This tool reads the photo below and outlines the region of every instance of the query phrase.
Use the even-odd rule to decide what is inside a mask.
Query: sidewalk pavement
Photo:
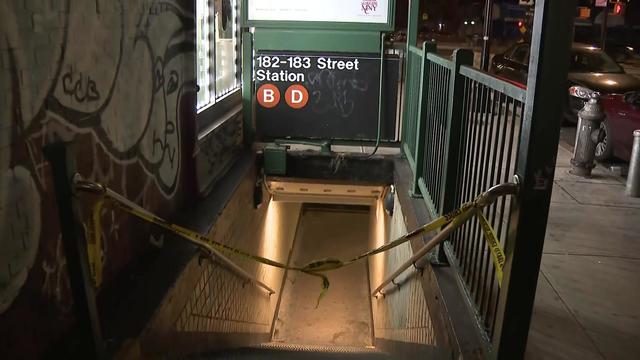
[[[601,166],[594,168],[592,179],[585,179],[569,174],[572,147],[562,143],[558,150],[555,178],[543,255],[526,356],[527,359],[637,359],[640,354],[640,199],[624,196],[625,180],[613,174]]]

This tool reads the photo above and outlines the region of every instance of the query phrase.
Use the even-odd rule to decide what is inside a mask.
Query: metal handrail
[[[80,174],[76,173],[73,178],[73,185],[76,190],[97,194],[105,195],[125,204],[138,211],[154,217],[157,217],[140,206],[102,184],[84,179]],[[185,237],[179,237],[182,239],[195,245],[205,252],[210,256],[214,256],[220,260],[230,269],[249,282],[267,291],[269,295],[276,294],[274,290],[266,284],[257,279],[224,255],[210,245],[203,242],[194,241]]]
[[[395,279],[399,276],[406,270],[412,266],[417,268],[416,263],[436,246],[446,240],[451,233],[466,222],[474,213],[472,208],[467,211],[464,211],[435,236],[431,239],[410,258],[405,262],[373,291],[371,295],[375,296],[379,293],[384,294],[383,289],[391,283],[395,283]],[[519,187],[518,177],[516,176],[512,182],[496,185],[492,187],[477,197],[474,201],[474,208],[481,209],[495,202],[499,197],[509,195],[514,195],[518,193]]]

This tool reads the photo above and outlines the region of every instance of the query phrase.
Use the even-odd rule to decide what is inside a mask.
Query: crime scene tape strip
[[[102,273],[102,265],[100,253],[102,232],[100,217],[105,201],[113,202],[120,209],[134,216],[167,230],[200,247],[209,250],[209,256],[213,255],[212,248],[226,253],[238,255],[266,265],[301,272],[309,275],[318,277],[322,279],[322,289],[317,301],[316,309],[321,299],[329,289],[330,283],[327,277],[322,272],[338,269],[347,266],[365,258],[390,250],[406,242],[415,236],[437,230],[453,221],[463,214],[478,206],[473,202],[464,204],[460,208],[453,211],[411,231],[404,235],[382,246],[359,255],[346,261],[333,258],[329,258],[313,261],[301,267],[291,266],[232,247],[208,238],[201,234],[170,222],[153,214],[141,207],[107,188],[105,193],[95,203],[92,212],[92,224],[89,232],[93,238],[89,243],[89,254],[91,267],[97,284],[101,281]],[[495,234],[486,220],[484,222],[488,228],[485,233],[493,234],[494,243],[496,243]],[[502,275],[500,267],[499,279]]]
[[[496,234],[494,230],[490,225],[488,221],[482,212],[482,210],[475,208],[476,216],[478,219],[482,228],[484,235],[484,237],[490,250],[494,264],[495,269],[499,287],[501,287],[503,275],[503,269],[506,262],[506,257],[500,245]]]
[[[125,199],[121,199],[119,195],[113,193],[109,191],[94,204],[92,214],[99,214],[104,201],[110,200],[120,209],[134,216],[174,233],[188,241],[197,245],[205,249],[216,249],[228,253],[239,255],[264,264],[284,269],[288,269],[298,271],[321,278],[322,282],[322,289],[316,307],[318,306],[321,299],[325,294],[329,287],[329,280],[325,275],[315,273],[307,269],[299,267],[291,267],[279,262],[259,256],[248,253],[241,250],[209,239],[203,235],[167,221],[149,212]],[[92,220],[93,224],[91,232],[94,238],[93,243],[99,243],[102,231],[99,216],[92,216]],[[95,259],[90,259],[90,264],[97,265],[96,255],[96,251],[92,251],[88,254]],[[212,256],[213,252],[209,250],[208,256]]]
[[[99,287],[102,282],[102,273],[103,267],[102,260],[103,258],[101,254],[102,246],[101,214],[105,200],[102,196],[101,198],[97,200],[92,209],[91,216],[91,222],[89,225],[87,230],[88,236],[87,250],[89,255],[89,265],[96,287]]]
[[[412,238],[423,233],[428,233],[437,230],[451,222],[464,212],[474,207],[473,203],[465,203],[462,207],[436,219],[429,223],[419,227],[408,233],[382,246],[359,255],[346,261],[342,261],[338,259],[331,258],[319,260],[308,263],[305,267],[305,269],[316,272],[321,271],[327,271],[337,269],[351,264],[368,257],[387,251],[400,245],[406,242]]]

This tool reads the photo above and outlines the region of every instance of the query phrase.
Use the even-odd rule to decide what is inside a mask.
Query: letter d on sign
[[[264,84],[258,88],[256,95],[258,102],[262,107],[267,108],[271,108],[276,107],[280,100],[280,92],[276,86],[272,84]]]
[[[303,98],[303,93],[299,90],[292,90],[291,97],[291,102],[295,104],[300,103],[302,102]]]
[[[307,90],[304,86],[297,84],[289,86],[285,93],[285,99],[287,103],[291,108],[296,109],[300,109],[304,107],[307,103],[309,99],[309,95]]]

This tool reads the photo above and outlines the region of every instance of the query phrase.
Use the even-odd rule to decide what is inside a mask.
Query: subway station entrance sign
[[[368,23],[384,24],[388,22],[389,0],[248,0],[248,21],[278,21],[323,22]]]
[[[256,129],[261,136],[266,138],[285,137],[317,138],[376,139],[378,116],[380,59],[378,54],[355,54],[341,53],[337,54],[261,51],[256,54],[254,71],[256,106]]]

